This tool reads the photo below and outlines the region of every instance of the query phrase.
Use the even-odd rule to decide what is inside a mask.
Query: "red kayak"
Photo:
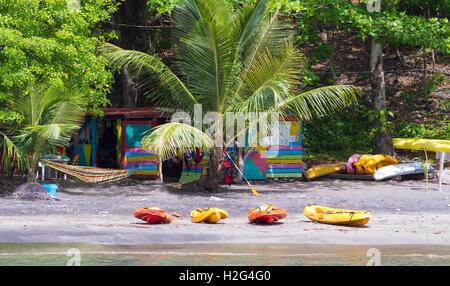
[[[263,205],[254,210],[250,210],[247,214],[249,214],[249,218],[248,218],[251,223],[266,224],[271,224],[277,221],[286,217],[287,216],[287,212],[283,209],[274,207],[275,206],[267,205]]]
[[[155,207],[150,207],[148,208],[139,208],[134,212],[134,216],[139,219],[141,219],[151,224],[156,224],[169,223],[172,221],[172,217],[170,214],[163,210],[159,208]]]

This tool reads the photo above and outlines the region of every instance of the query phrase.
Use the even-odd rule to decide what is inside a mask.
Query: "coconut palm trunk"
[[[257,124],[263,121],[271,122],[280,118],[279,114],[298,113],[304,121],[343,109],[348,103],[356,101],[356,90],[353,86],[339,85],[318,88],[313,90],[299,90],[302,72],[305,66],[304,57],[295,47],[291,40],[295,30],[292,23],[279,20],[279,10],[270,8],[267,0],[260,0],[234,8],[224,0],[182,0],[177,2],[173,15],[175,29],[174,34],[177,45],[174,49],[173,64],[169,67],[156,56],[132,50],[125,50],[110,44],[102,45],[101,50],[111,63],[126,66],[133,77],[139,81],[139,87],[160,107],[167,107],[187,113],[191,118],[195,118],[196,106],[200,106],[203,113],[214,112],[217,119],[226,119],[232,114],[241,114],[239,121],[245,125],[235,131],[240,134],[246,133],[248,128],[256,126],[258,131],[267,134],[270,124]],[[199,147],[210,152],[210,161],[207,166],[206,175],[191,186],[208,190],[217,190],[222,174],[223,149],[215,144],[212,136],[206,132],[211,126],[201,125],[191,126],[183,121],[163,124],[152,129],[142,140],[141,147],[160,156],[164,160]],[[236,137],[225,139],[225,146],[233,146]]]

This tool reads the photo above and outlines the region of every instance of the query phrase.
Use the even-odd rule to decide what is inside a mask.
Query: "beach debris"
[[[220,221],[221,219],[225,219],[228,218],[228,214],[225,210],[217,208],[208,208],[204,209],[198,208],[191,212],[190,217],[191,222],[198,223],[202,222],[207,223],[216,223]]]
[[[248,211],[247,214],[250,214],[248,218],[251,223],[262,224],[272,224],[277,221],[286,217],[287,213],[284,209],[278,208],[268,204],[264,204],[264,205],[258,207],[258,208]]]
[[[134,212],[134,216],[139,219],[143,220],[151,224],[159,224],[170,223],[172,220],[172,216],[167,212],[160,208],[156,207],[150,207],[146,208],[139,208]]]
[[[173,212],[172,215],[176,217],[181,218],[181,214],[180,216],[177,212]]]
[[[32,183],[27,183],[19,185],[13,192],[12,194],[7,197],[9,198],[23,200],[37,201],[38,200],[47,201],[52,200],[52,197],[46,189],[40,184],[35,182],[30,182]]]

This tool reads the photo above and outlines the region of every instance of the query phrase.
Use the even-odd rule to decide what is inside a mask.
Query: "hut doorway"
[[[117,139],[118,138],[116,124],[117,126],[117,120],[106,119],[104,120],[98,120],[98,144],[96,157],[97,166],[101,168],[110,168],[117,169],[121,168],[118,162],[117,157],[118,159],[117,144],[118,144]]]
[[[170,159],[163,161],[162,167],[163,179],[166,180],[166,179],[178,181],[181,176],[183,169],[183,164],[182,159],[178,158],[179,157],[175,157]]]

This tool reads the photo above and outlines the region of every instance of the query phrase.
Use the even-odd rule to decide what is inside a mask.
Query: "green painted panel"
[[[140,142],[143,136],[144,132],[145,132],[153,127],[149,124],[127,124],[126,127],[125,133],[126,137],[125,142],[125,147],[140,147]]]
[[[302,173],[267,173],[266,176],[268,178],[298,178],[303,176]]]

